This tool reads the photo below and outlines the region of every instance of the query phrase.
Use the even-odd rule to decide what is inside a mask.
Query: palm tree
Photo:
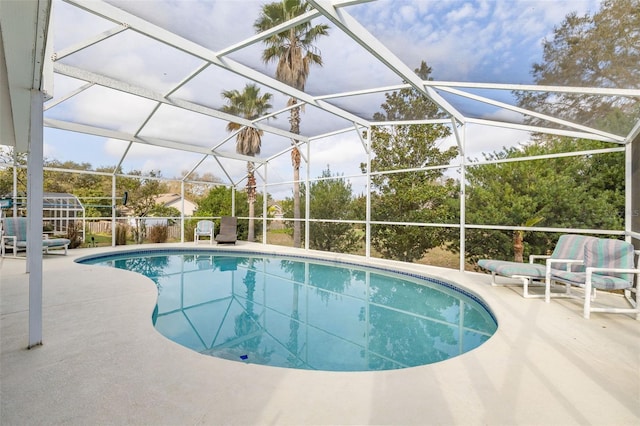
[[[295,27],[273,35],[264,40],[266,47],[263,53],[263,62],[268,63],[277,60],[276,79],[297,89],[303,91],[312,64],[322,65],[322,59],[314,45],[318,38],[328,34],[329,27],[323,24],[312,26],[308,21]],[[262,32],[292,19],[312,9],[310,5],[304,0],[283,0],[279,2],[268,3],[262,6],[261,14],[254,24],[256,32]],[[300,154],[294,142],[291,155],[293,169],[294,193],[294,226],[293,241],[294,247],[301,247],[300,214],[300,189],[299,180]],[[290,110],[290,132],[296,134],[300,134],[300,107],[295,107]],[[297,104],[297,98],[291,97],[288,102],[288,106],[293,106]]]
[[[522,263],[524,260],[524,241],[525,231],[521,230],[516,230],[513,235],[514,247],[514,261]],[[523,223],[522,226],[531,227],[545,219],[541,216],[536,216],[530,218]]]
[[[228,103],[222,107],[222,111],[236,116],[240,116],[249,120],[253,120],[267,113],[272,106],[269,102],[273,96],[269,93],[260,96],[260,89],[254,84],[246,84],[244,91],[232,90],[223,91],[222,95]],[[231,132],[240,130],[236,136],[236,152],[240,154],[252,157],[260,153],[263,131],[233,122],[229,122],[226,127],[227,131]],[[256,182],[254,174],[254,163],[251,161],[247,161],[247,193],[249,209],[249,218],[248,235],[247,240],[252,242],[255,238],[254,229],[254,206],[256,198]]]

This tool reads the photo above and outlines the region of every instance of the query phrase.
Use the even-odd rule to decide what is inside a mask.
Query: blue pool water
[[[156,329],[167,338],[202,354],[243,362],[300,369],[339,371],[367,371],[397,369],[439,362],[472,350],[490,338],[497,328],[495,319],[476,297],[442,281],[349,264],[250,253],[190,252],[176,250],[96,257],[81,262],[119,268],[141,273],[154,281],[158,289],[158,299],[152,320]]]

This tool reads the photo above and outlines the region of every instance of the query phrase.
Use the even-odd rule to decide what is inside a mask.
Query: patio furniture
[[[538,260],[543,259],[559,260],[562,260],[565,268],[566,269],[577,271],[585,271],[582,262],[585,242],[597,239],[598,238],[580,235],[566,234],[559,237],[552,255],[529,255],[529,263],[522,263],[518,262],[486,259],[482,259],[478,261],[478,266],[491,272],[492,276],[492,285],[496,286],[512,284],[510,283],[499,283],[495,280],[497,275],[509,278],[522,280],[523,286],[523,297],[528,298],[541,298],[545,296],[541,295],[530,295],[528,291],[528,287],[533,284],[544,285],[546,274],[546,265],[541,263],[534,263]]]
[[[0,256],[4,257],[7,249],[12,249],[13,255],[16,258],[18,251],[26,251],[27,247],[27,217],[6,217],[2,219],[2,234],[0,238]],[[63,248],[67,256],[70,240],[65,238],[50,238],[45,235],[42,240],[43,251],[49,255],[49,249]]]
[[[219,243],[231,243],[235,244],[237,237],[237,218],[230,216],[222,216],[220,223],[220,232],[216,235],[215,240]]]
[[[564,294],[553,294],[553,297],[568,297],[584,299],[583,308],[583,317],[589,320],[591,312],[620,313],[635,313],[636,319],[640,320],[638,285],[640,281],[640,259],[634,263],[634,256],[640,256],[640,250],[634,250],[633,245],[625,241],[601,238],[587,242],[584,247],[583,265],[586,269],[582,272],[553,269],[547,266],[547,276],[545,282],[545,301],[549,303],[551,296],[551,283],[558,282],[566,284],[568,288],[576,286],[584,289],[584,295],[572,295],[569,290]],[[622,290],[625,298],[631,307],[627,308],[611,307],[594,307],[590,304],[596,297],[596,289],[607,290]],[[635,293],[635,298],[630,297]]]
[[[194,231],[194,243],[198,244],[200,237],[209,237],[209,243],[213,245],[214,235],[214,230],[215,226],[213,221],[207,220],[199,220]]]

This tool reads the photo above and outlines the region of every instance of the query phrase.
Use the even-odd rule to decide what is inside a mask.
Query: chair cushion
[[[70,240],[63,238],[54,238],[50,239],[42,239],[43,247],[63,247],[70,244]],[[27,248],[27,241],[17,241],[16,246],[18,248]],[[6,240],[6,245],[10,247],[14,246],[13,245],[13,240],[10,239]]]
[[[545,277],[545,265],[541,264],[522,263],[518,262],[486,259],[482,259],[477,262],[479,266],[496,274],[508,277],[518,276],[522,276],[541,279]],[[586,243],[597,239],[598,238],[580,235],[566,234],[560,236],[553,252],[550,257],[553,259],[563,259],[582,260],[584,255],[584,248]],[[571,264],[569,267],[571,271],[584,271],[585,267],[581,264]],[[566,264],[555,264],[553,269],[557,268],[566,269]]]
[[[560,237],[551,256],[552,259],[569,259],[582,260],[584,256],[584,248],[587,243],[599,240],[595,237],[570,234],[560,235]],[[570,264],[570,271],[580,272],[584,272],[586,267],[582,264]],[[565,267],[560,269],[566,269]]]
[[[70,240],[69,239],[61,238],[52,238],[50,239],[43,239],[43,246],[50,247],[63,247],[70,244]]]
[[[591,242],[585,245],[584,262],[586,267],[607,268],[634,269],[634,249],[633,245],[625,241],[601,238]],[[597,274],[610,275],[620,278],[628,282],[630,287],[633,282],[633,274],[628,273],[610,272],[603,272]]]
[[[593,273],[592,276],[592,287],[604,290],[617,290],[631,287],[631,284],[627,280],[611,275],[605,275]],[[554,270],[552,274],[554,280],[564,281],[577,286],[584,286],[586,279],[586,272],[574,272]]]
[[[25,241],[27,237],[27,217],[5,217],[3,220],[4,224],[3,228],[5,236],[16,236],[18,241]]]
[[[585,267],[603,268],[630,269],[634,269],[634,249],[631,244],[620,240],[600,238],[595,238],[584,245],[584,263]],[[598,271],[592,274],[592,286],[595,288],[609,290],[629,288],[633,286],[633,274],[616,272]],[[570,283],[574,285],[583,286],[586,281],[586,272],[576,272],[560,271],[554,270],[552,274],[554,279]]]
[[[513,276],[525,276],[535,278],[545,278],[545,265],[539,264],[524,263],[509,261],[505,261],[485,259],[478,260],[478,265],[483,268],[499,275],[510,277]]]

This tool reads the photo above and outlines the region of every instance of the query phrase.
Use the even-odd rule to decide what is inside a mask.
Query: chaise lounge
[[[230,243],[235,244],[237,240],[237,218],[230,216],[222,216],[220,222],[220,232],[215,237],[216,243]]]
[[[523,263],[511,261],[484,259],[478,260],[478,266],[491,272],[492,276],[492,285],[496,286],[503,285],[507,285],[510,283],[499,283],[495,280],[498,275],[503,277],[522,280],[523,286],[523,297],[528,298],[541,298],[545,296],[541,295],[530,295],[528,291],[528,286],[534,284],[544,285],[546,274],[546,265],[541,263],[534,262],[541,259],[559,260],[563,261],[564,268],[574,271],[584,271],[584,266],[582,266],[582,262],[585,244],[589,241],[596,240],[598,238],[580,235],[567,234],[561,236],[558,240],[553,252],[551,255],[531,255],[529,259],[529,263]]]
[[[27,217],[6,217],[2,219],[2,234],[0,238],[0,256],[4,257],[7,249],[11,249],[15,258],[17,255],[18,251],[26,251],[27,247]],[[70,240],[65,238],[50,238],[46,237],[42,239],[42,244],[44,252],[49,254],[49,249],[64,249],[64,254],[67,255]]]

